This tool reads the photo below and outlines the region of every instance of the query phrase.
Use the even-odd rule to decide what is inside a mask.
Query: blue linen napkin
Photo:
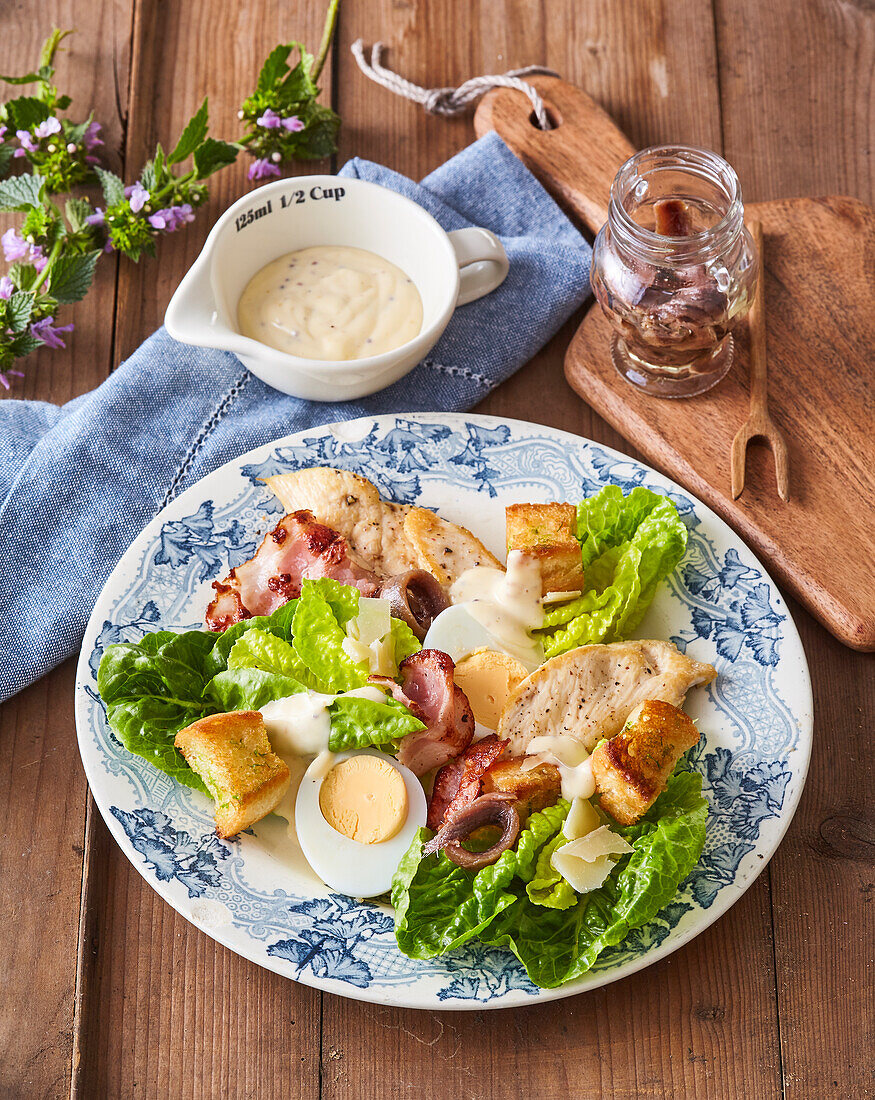
[[[100,589],[123,552],[148,521],[181,491],[222,464],[263,443],[301,429],[376,413],[468,409],[519,368],[560,328],[588,293],[590,248],[535,179],[496,134],[490,133],[458,154],[418,184],[379,165],[355,158],[339,174],[372,180],[408,196],[428,210],[447,231],[478,224],[499,235],[510,259],[510,273],[500,288],[479,301],[459,308],[433,351],[407,377],[370,397],[341,404],[309,402],[279,393],[252,376],[233,354],[178,344],[161,328],[98,388],[60,407],[37,401],[0,400],[0,556],[4,574],[0,590],[0,702],[11,696],[76,651]]]

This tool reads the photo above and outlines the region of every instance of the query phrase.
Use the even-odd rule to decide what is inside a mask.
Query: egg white
[[[373,756],[386,761],[402,774],[407,792],[408,811],[406,820],[394,836],[378,844],[366,844],[355,841],[334,829],[323,816],[319,803],[319,791],[328,774],[325,768],[309,768],[301,781],[295,804],[295,826],[298,840],[305,857],[315,873],[333,890],[357,898],[373,897],[388,891],[395,871],[419,828],[425,825],[427,810],[426,795],[420,782],[414,774],[392,757],[373,748],[336,754],[331,767],[346,759],[363,755]]]

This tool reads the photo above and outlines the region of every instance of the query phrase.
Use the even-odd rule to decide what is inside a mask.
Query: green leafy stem
[[[248,173],[250,181],[282,175],[282,166],[294,160],[323,158],[335,153],[340,120],[334,112],[318,102],[318,83],[335,31],[339,0],[330,0],[319,50],[315,59],[299,41],[277,46],[263,64],[254,93],[246,98],[238,114],[245,130],[238,141],[223,141],[209,135],[207,98],[186,125],[171,152],[166,153],[160,144],[130,186],[101,164],[101,126],[92,115],[77,123],[64,116],[72,101],[54,85],[54,62],[59,46],[71,32],[54,29],[42,47],[37,68],[20,75],[0,75],[0,80],[11,86],[35,85],[32,95],[18,95],[0,105],[0,211],[24,214],[21,224],[4,232],[0,240],[9,271],[0,278],[0,384],[9,390],[17,362],[41,346],[62,348],[73,326],[56,324],[59,308],[83,299],[92,283],[99,258],[117,251],[136,263],[144,254],[154,256],[157,238],[185,227],[208,197],[207,179],[246,152],[253,158]],[[99,206],[73,189],[98,184],[103,194]],[[298,51],[297,63],[288,64],[293,51]]]

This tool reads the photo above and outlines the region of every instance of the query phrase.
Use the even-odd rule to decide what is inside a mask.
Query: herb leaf
[[[100,249],[87,253],[61,255],[53,265],[49,282],[49,291],[59,304],[68,304],[81,300],[86,294],[93,280],[96,263],[101,254]]]
[[[180,163],[193,153],[206,140],[208,128],[208,99],[206,97],[201,106],[185,127],[175,147],[167,158],[167,164]]]
[[[0,211],[26,211],[31,207],[41,206],[43,181],[42,177],[38,175],[24,175],[14,177],[0,182]]]
[[[124,182],[112,172],[95,165],[95,172],[99,179],[107,207],[115,206],[123,202],[125,198],[124,192],[125,188]]]
[[[216,171],[232,163],[236,160],[239,148],[237,145],[212,138],[208,138],[194,151],[193,158],[194,166],[198,179],[204,179]]]

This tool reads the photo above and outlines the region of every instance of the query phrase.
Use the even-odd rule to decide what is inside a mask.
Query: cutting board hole
[[[555,129],[562,125],[562,118],[558,111],[550,105],[545,105],[546,113],[552,128]],[[535,129],[540,129],[534,110],[529,114],[529,122]]]

